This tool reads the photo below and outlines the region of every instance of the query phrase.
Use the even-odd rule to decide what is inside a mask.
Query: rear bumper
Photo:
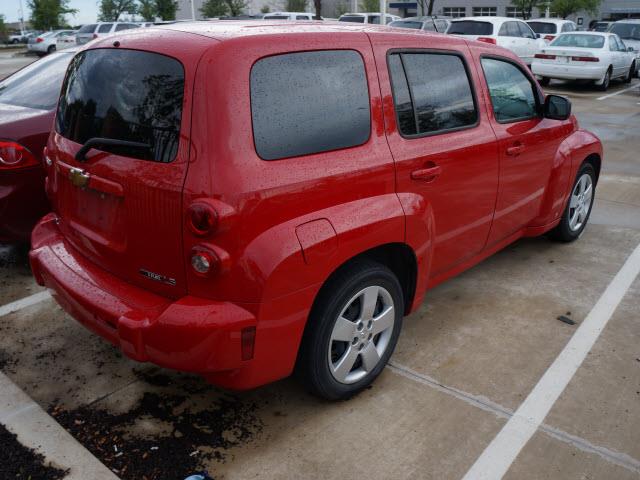
[[[188,296],[175,301],[156,295],[117,278],[86,260],[65,241],[58,228],[56,214],[49,214],[41,220],[33,231],[30,258],[32,269],[38,283],[49,288],[57,302],[80,323],[118,347],[130,358],[144,362],[148,361],[164,367],[208,375],[218,372],[236,371],[250,365],[253,360],[242,360],[241,343],[242,328],[256,326],[256,319],[250,312],[231,302],[219,302]],[[240,383],[225,385],[231,388],[247,388],[254,386]]]
[[[557,79],[564,79],[571,80],[575,79],[582,80],[602,80],[607,69],[607,65],[588,66],[582,65],[568,65],[545,63],[534,61],[532,65],[532,72],[536,75]]]

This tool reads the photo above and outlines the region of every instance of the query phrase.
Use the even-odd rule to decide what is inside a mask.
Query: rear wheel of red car
[[[395,275],[387,267],[372,261],[359,261],[335,275],[323,289],[314,305],[303,340],[297,366],[297,374],[313,394],[331,400],[346,399],[366,388],[382,371],[394,349],[401,329],[404,307],[402,289]]]
[[[582,233],[588,221],[593,203],[596,181],[595,171],[593,167],[590,163],[584,163],[579,170],[570,195],[566,208],[559,225],[550,232],[552,238],[565,242],[570,242],[576,240]]]

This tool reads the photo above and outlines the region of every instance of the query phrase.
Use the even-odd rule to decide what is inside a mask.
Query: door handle
[[[414,180],[418,180],[428,182],[434,181],[436,177],[440,175],[441,171],[441,167],[437,165],[429,167],[412,171],[411,174],[411,178]]]
[[[517,144],[515,145],[507,148],[506,153],[511,156],[517,156],[525,150],[525,146],[521,144]]]

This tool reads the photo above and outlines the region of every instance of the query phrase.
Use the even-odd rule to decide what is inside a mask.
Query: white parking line
[[[564,348],[525,400],[464,476],[462,480],[496,480],[502,478],[525,445],[537,430],[582,363],[633,282],[640,272],[640,245],[638,245],[628,258],[595,305]]]
[[[24,298],[23,298],[0,307],[0,317],[17,311],[27,307],[38,303],[51,297],[50,293],[45,290]]]
[[[69,469],[69,473],[65,476],[65,480],[118,480],[115,475],[74,438],[25,393],[10,380],[7,376],[0,372],[0,423],[4,424],[10,431],[17,435],[18,439],[23,445],[36,450],[56,466],[65,469]]]
[[[603,100],[617,95],[638,87],[638,86],[639,85],[635,84],[631,86],[613,93],[602,96],[597,98],[596,100]]]
[[[461,400],[468,404],[494,414],[497,418],[510,419],[514,414],[513,410],[498,404],[485,397],[471,394],[444,384],[433,378],[415,371],[406,366],[390,361],[387,368],[395,373]],[[545,433],[553,438],[589,454],[596,454],[608,462],[624,468],[634,473],[640,473],[640,461],[624,453],[590,443],[586,440],[546,424],[542,424],[539,428],[541,432]]]

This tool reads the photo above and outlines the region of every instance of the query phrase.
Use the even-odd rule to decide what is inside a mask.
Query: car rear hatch
[[[129,282],[163,295],[177,297],[186,293],[182,247],[182,189],[188,166],[190,121],[189,80],[185,80],[185,68],[181,62],[163,54],[119,48],[99,48],[80,52],[71,62],[63,86],[53,133],[48,144],[49,155],[53,162],[49,175],[49,188],[62,232],[75,249],[100,267]]]

